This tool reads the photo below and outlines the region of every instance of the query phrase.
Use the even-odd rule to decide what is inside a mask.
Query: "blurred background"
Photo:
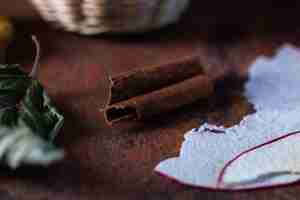
[[[13,16],[18,18],[27,19],[34,18],[38,16],[37,12],[33,8],[30,3],[29,0],[2,0],[0,4],[0,9],[1,15]]]
[[[217,25],[223,29],[225,25],[238,25],[244,28],[252,28],[253,25],[258,25],[263,26],[275,23],[286,27],[299,21],[300,17],[299,11],[300,5],[300,1],[295,0],[283,1],[274,1],[270,0],[258,1],[260,0],[242,1],[233,0],[225,1],[212,0],[206,1],[196,0],[192,0],[190,8],[191,9],[195,10],[195,12],[188,12],[193,14],[193,17],[188,19],[195,23],[203,26],[202,28],[206,26],[213,26]],[[31,19],[39,19],[37,12],[31,5],[29,0],[2,0],[0,6],[0,15],[5,15],[12,16],[16,18],[24,20]]]

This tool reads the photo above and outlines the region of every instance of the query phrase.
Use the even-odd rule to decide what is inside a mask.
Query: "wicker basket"
[[[31,0],[41,14],[44,19],[62,27],[69,31],[78,32],[84,34],[97,34],[107,32],[140,32],[158,28],[177,21],[189,2],[189,0]]]

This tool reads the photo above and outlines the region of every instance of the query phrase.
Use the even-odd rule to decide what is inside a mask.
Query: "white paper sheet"
[[[221,176],[222,171],[228,162],[243,152],[254,147],[271,141],[288,133],[300,130],[300,51],[293,47],[286,45],[279,50],[276,56],[271,59],[263,57],[258,58],[253,64],[250,69],[249,76],[249,80],[246,84],[246,88],[245,95],[255,108],[256,112],[247,116],[238,124],[229,128],[217,127],[207,124],[202,125],[198,130],[192,130],[186,134],[179,157],[169,159],[159,163],[155,170],[159,173],[188,185],[218,189],[248,189],[262,187],[268,187],[281,184],[287,184],[296,181],[300,179],[300,158],[300,134],[295,134],[252,151],[240,157],[230,165],[226,167],[223,175]],[[224,131],[224,134],[216,134],[208,129],[219,129]]]

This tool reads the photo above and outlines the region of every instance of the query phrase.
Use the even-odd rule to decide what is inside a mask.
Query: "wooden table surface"
[[[23,64],[28,70],[33,60],[33,48],[28,34],[36,34],[41,43],[42,49],[41,69],[39,76],[60,110],[64,113],[66,120],[65,126],[57,138],[57,144],[66,149],[67,157],[63,162],[46,169],[26,167],[14,172],[4,168],[0,169],[0,200],[51,200],[136,199],[152,200],[167,199],[182,200],[202,199],[235,200],[268,199],[278,200],[285,199],[297,199],[300,194],[300,189],[297,184],[287,187],[256,191],[230,192],[220,192],[184,186],[153,173],[153,169],[161,160],[178,155],[185,132],[200,125],[204,121],[230,126],[239,122],[243,116],[252,111],[251,106],[241,94],[242,82],[230,78],[223,80],[224,73],[229,71],[240,76],[244,76],[248,66],[260,55],[271,56],[284,42],[290,42],[296,45],[300,34],[297,23],[300,24],[298,11],[300,7],[296,1],[278,4],[266,1],[262,3],[247,2],[223,2],[216,8],[216,1],[205,4],[195,0],[184,18],[179,24],[160,31],[142,35],[134,35],[85,37],[53,29],[42,22],[26,22],[18,24],[19,36],[9,50],[9,62],[17,62]],[[218,93],[207,102],[200,102],[177,110],[144,123],[133,122],[119,125],[112,128],[106,127],[101,110],[107,97],[107,74],[112,75],[135,68],[169,61],[198,51],[203,56],[204,62],[213,67],[210,74],[218,80]]]

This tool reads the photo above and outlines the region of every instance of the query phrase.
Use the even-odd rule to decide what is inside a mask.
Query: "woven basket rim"
[[[118,31],[135,31],[148,29],[158,27],[167,24],[172,23],[178,19],[190,0],[126,0],[111,1],[105,0],[31,0],[44,19],[69,31],[82,32],[93,32],[84,30],[89,28],[95,30],[95,32]],[[119,22],[120,28],[115,28]],[[112,4],[107,2],[118,2]]]

